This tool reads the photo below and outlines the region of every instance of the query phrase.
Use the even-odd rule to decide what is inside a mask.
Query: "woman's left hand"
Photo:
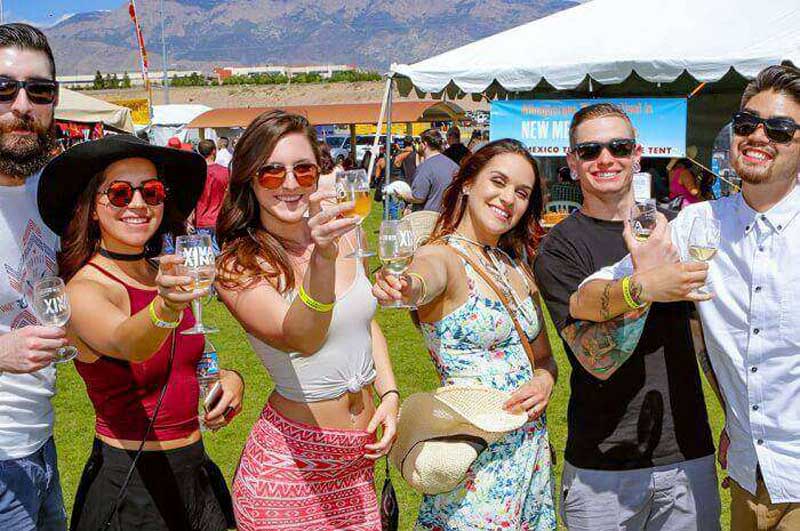
[[[554,385],[554,381],[550,373],[544,370],[537,370],[532,379],[528,382],[524,384],[514,392],[509,400],[504,404],[504,408],[508,411],[516,413],[521,412],[527,412],[529,419],[533,420],[537,418],[546,410]]]
[[[244,388],[244,382],[237,372],[222,369],[220,372],[220,383],[222,387],[222,394],[220,398],[212,409],[205,414],[204,421],[205,426],[214,431],[226,426],[241,410],[243,400]]]
[[[380,440],[375,443],[365,445],[365,448],[371,453],[366,453],[365,457],[369,459],[376,460],[389,453],[391,447],[396,435],[397,419],[399,408],[399,398],[397,394],[392,393],[385,396],[376,410],[367,428],[367,432],[374,433],[380,424],[382,427],[382,436]]]

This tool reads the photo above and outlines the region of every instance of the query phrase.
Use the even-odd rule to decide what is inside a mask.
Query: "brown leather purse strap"
[[[510,316],[520,340],[532,364],[534,363],[534,357],[533,350],[522,327],[516,317],[510,306],[508,299],[502,291],[485,271],[474,262],[467,254],[452,246],[448,246],[470,265],[496,294],[501,302],[505,307]]]

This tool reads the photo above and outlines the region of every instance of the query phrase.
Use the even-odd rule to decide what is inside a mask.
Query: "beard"
[[[31,116],[15,116],[11,122],[5,123],[0,123],[0,173],[19,179],[25,179],[42,169],[51,158],[56,144],[56,134],[55,121],[51,118],[49,126],[45,126],[36,122]],[[33,135],[23,136],[15,135],[13,131],[31,131]]]

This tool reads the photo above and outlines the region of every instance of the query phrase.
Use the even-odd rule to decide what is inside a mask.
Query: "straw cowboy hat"
[[[502,438],[506,434],[523,426],[528,420],[526,412],[512,413],[504,410],[502,406],[509,398],[509,394],[483,386],[453,385],[442,387],[432,392],[415,393],[404,401],[400,413],[397,438],[390,453],[390,459],[406,481],[415,489],[426,494],[434,494],[453,490],[464,480],[467,470],[483,449]]]

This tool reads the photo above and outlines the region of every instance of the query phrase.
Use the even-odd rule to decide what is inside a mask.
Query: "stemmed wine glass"
[[[384,268],[393,275],[400,276],[407,270],[413,258],[413,254],[416,248],[414,232],[409,222],[402,220],[385,220],[380,223],[378,254]],[[399,301],[385,305],[386,308],[416,308]]]
[[[192,278],[191,289],[198,291],[203,290],[211,286],[214,281],[216,273],[215,256],[210,235],[206,234],[179,235],[175,241],[175,252],[183,258],[183,262],[178,264],[176,268],[177,274]],[[218,332],[217,328],[202,323],[202,301],[197,298],[192,301],[192,307],[196,322],[194,327],[180,332],[186,335],[206,334]]]
[[[693,221],[691,227],[688,240],[688,250],[690,259],[694,261],[709,262],[715,255],[718,249],[720,241],[720,224],[718,220],[710,217],[696,217]],[[710,293],[706,286],[697,289],[696,292],[706,294]]]
[[[356,250],[346,258],[361,258],[375,256],[373,252],[363,249],[360,226],[371,211],[372,203],[370,196],[369,180],[364,169],[340,172],[336,174],[336,181],[337,203],[355,202],[354,208],[342,214],[347,217],[360,216],[356,233]]]
[[[654,199],[648,199],[638,202],[631,208],[630,217],[631,230],[635,239],[639,241],[643,241],[647,240],[657,224],[657,214],[656,204]]]
[[[65,327],[71,316],[71,309],[63,280],[58,277],[46,277],[34,284],[33,293],[32,307],[41,324],[45,326]],[[77,356],[78,352],[77,348],[71,345],[67,345],[58,349],[54,363],[62,363],[70,361]]]

